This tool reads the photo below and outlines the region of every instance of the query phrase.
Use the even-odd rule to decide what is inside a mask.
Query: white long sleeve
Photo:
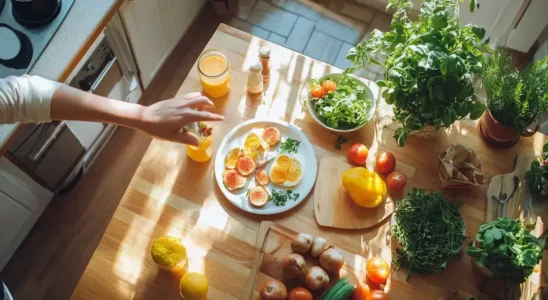
[[[37,76],[31,76],[25,75],[20,77],[12,76],[5,78],[0,78],[0,124],[23,122],[24,123],[32,122],[36,123],[52,121],[50,112],[52,97],[54,93],[62,84]]]

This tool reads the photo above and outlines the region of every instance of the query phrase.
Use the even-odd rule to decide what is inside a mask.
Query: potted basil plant
[[[484,104],[477,100],[473,79],[481,73],[484,51],[490,50],[487,41],[483,41],[485,34],[485,29],[473,25],[459,26],[459,0],[423,0],[418,21],[412,21],[408,16],[408,12],[412,7],[410,0],[389,0],[388,9],[395,10],[390,30],[384,33],[378,30],[373,30],[369,39],[350,49],[345,57],[354,63],[350,71],[367,67],[369,63],[377,64],[385,68],[384,79],[376,82],[378,86],[384,89],[382,95],[387,104],[393,105],[394,119],[403,125],[397,129],[394,136],[399,146],[404,146],[409,134],[448,127],[458,120],[468,117],[478,119],[484,111]],[[469,1],[471,12],[480,5],[474,0]],[[384,64],[375,59],[378,54],[386,56]]]
[[[515,69],[512,64],[512,58],[503,50],[497,50],[488,64],[484,64],[482,74],[482,86],[485,91],[488,109],[484,114],[479,123],[479,131],[486,141],[498,146],[511,146],[517,143],[521,136],[532,136],[538,128],[537,120],[548,111],[548,57],[531,64],[521,71]],[[533,130],[530,129],[531,125],[535,125]]]
[[[544,247],[544,240],[533,236],[519,220],[504,218],[499,218],[495,220],[481,225],[476,236],[476,241],[472,241],[466,252],[473,260],[476,267],[480,269],[482,274],[517,284],[525,282],[535,267],[540,261]]]

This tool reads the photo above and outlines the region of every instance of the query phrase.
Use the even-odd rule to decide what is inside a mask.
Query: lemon
[[[186,263],[187,257],[187,253],[186,249],[179,238],[168,236],[162,236],[153,241],[151,248],[151,255],[154,261],[158,264],[162,266],[169,267],[182,267]]]
[[[208,281],[206,277],[202,274],[194,272],[190,272],[185,274],[182,278],[180,282],[180,291],[181,297],[185,300],[206,300],[208,291]]]

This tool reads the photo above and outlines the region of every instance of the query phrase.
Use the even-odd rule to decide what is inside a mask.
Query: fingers
[[[190,108],[195,109],[200,109],[206,106],[210,107],[214,107],[214,106],[213,102],[206,97],[204,96],[199,96],[189,100],[185,100],[181,103],[180,107]]]
[[[197,146],[198,146],[199,142],[197,138],[194,136],[188,134],[176,132],[175,131],[169,140],[173,142],[176,142],[190,145]]]
[[[175,98],[180,98],[184,100],[189,100],[195,98],[200,97],[203,95],[199,92],[191,92],[193,93],[188,93],[177,97]]]
[[[202,121],[220,121],[224,120],[224,116],[213,113],[206,111],[200,111],[190,110],[185,113],[185,117],[184,119],[185,123],[190,123]]]

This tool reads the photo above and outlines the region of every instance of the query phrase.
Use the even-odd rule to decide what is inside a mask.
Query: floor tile
[[[343,42],[338,54],[333,65],[344,70],[345,69],[351,66],[352,66],[352,62],[348,60],[345,58],[347,53],[349,49],[353,47],[354,45],[347,43]]]
[[[374,10],[370,8],[368,8],[364,6],[354,4],[347,1],[348,2],[345,2],[343,7],[341,11],[342,14],[349,16],[357,20],[361,21],[365,23],[369,23],[372,19],[374,15]]]
[[[302,52],[304,49],[314,29],[315,24],[311,21],[300,16],[297,21],[286,42],[286,47],[298,52]]]
[[[291,30],[297,19],[297,15],[284,10],[262,0],[260,0],[256,5],[248,19],[249,22],[258,26],[262,28],[267,29],[280,35],[287,37]]]
[[[279,7],[283,8],[286,3],[289,0],[270,0],[271,3]]]
[[[342,40],[348,43],[355,44],[358,42],[361,36],[361,32],[356,29],[329,18],[322,18],[317,21],[316,26],[316,30],[334,37],[340,38]]]
[[[320,17],[320,13],[316,10],[296,0],[288,0],[285,5],[284,8],[300,16],[305,17],[314,21],[318,20]]]
[[[263,29],[236,18],[232,18],[228,24],[229,25],[236,28],[261,38],[263,39],[267,39],[270,33],[269,31]]]
[[[277,34],[273,32],[269,34],[268,41],[284,46],[286,42],[286,38]]]
[[[331,64],[333,64],[335,60],[341,46],[342,42],[339,40],[318,31],[314,31],[304,50],[304,54],[318,60]]]
[[[237,17],[242,20],[247,20],[247,19],[250,15],[253,8],[258,0],[240,0],[238,4],[238,10],[236,14]]]

